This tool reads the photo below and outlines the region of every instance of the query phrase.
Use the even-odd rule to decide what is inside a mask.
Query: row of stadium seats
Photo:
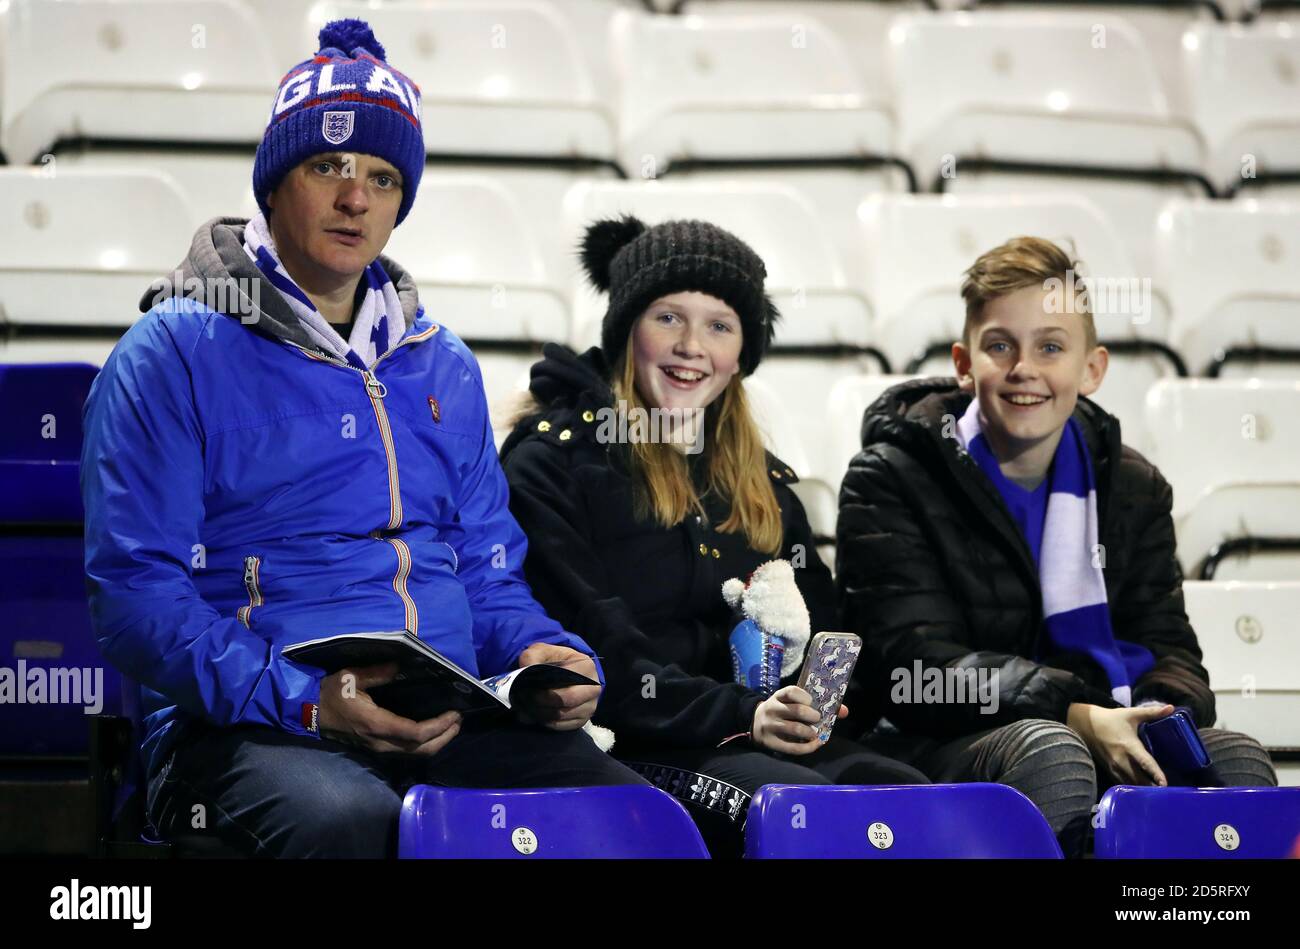
[[[1300,22],[1300,10],[1295,0],[1162,0],[1109,0],[1049,0],[1053,8],[1088,10],[1106,7],[1168,19],[1200,15],[1217,21],[1237,23],[1270,22]],[[841,6],[857,11],[875,9],[882,15],[901,7],[974,12],[1032,7],[1041,10],[1042,4],[1016,3],[1003,0],[929,0],[923,3],[906,0],[641,0],[646,8],[662,14],[700,13],[741,7],[771,10],[776,4],[791,11],[832,9]],[[380,4],[388,0],[373,0]]]
[[[1099,334],[1112,350],[1112,367],[1098,400],[1123,420],[1127,441],[1144,452],[1155,447],[1144,407],[1150,388],[1161,379],[1193,373],[1295,379],[1300,371],[1300,205],[1285,202],[1172,200],[1150,222],[1152,269],[1140,267],[1113,221],[1084,198],[1062,194],[844,195],[840,217],[830,222],[801,187],[767,180],[625,182],[555,175],[550,188],[526,197],[495,173],[450,172],[431,166],[409,219],[394,232],[387,251],[414,274],[427,309],[479,347],[492,402],[520,386],[540,342],[559,339],[580,348],[594,344],[605,301],[585,284],[572,249],[590,220],[632,211],[650,223],[674,217],[701,216],[730,229],[752,244],[768,265],[768,284],[783,313],[775,355],[761,371],[788,400],[802,432],[815,433],[823,425],[830,386],[838,379],[898,370],[936,374],[951,372],[948,345],[962,328],[961,274],[977,254],[1017,234],[1038,234],[1072,245],[1093,280]],[[100,365],[118,336],[139,316],[139,299],[150,282],[174,271],[199,220],[191,205],[206,193],[224,194],[227,213],[253,213],[247,156],[205,157],[198,169],[181,162],[164,172],[131,169],[124,152],[116,160],[62,158],[46,169],[0,169],[0,216],[9,239],[0,267],[0,324],[8,331],[0,352],[10,362],[78,359]],[[838,458],[813,458],[810,471],[841,472]],[[821,453],[827,440],[811,433],[809,454]],[[143,152],[130,160],[150,164],[160,156]]]
[[[1138,230],[1123,228],[1087,199],[1063,193],[915,195],[843,193],[840,213],[830,220],[800,186],[738,176],[724,181],[631,182],[584,178],[543,199],[527,200],[494,173],[450,173],[431,166],[408,220],[392,236],[387,252],[410,270],[434,308],[464,314],[457,329],[467,338],[522,341],[567,340],[581,346],[593,340],[603,303],[585,287],[574,250],[586,224],[600,217],[632,212],[650,223],[677,217],[702,217],[732,230],[752,245],[768,265],[768,284],[786,317],[776,342],[783,346],[875,346],[895,368],[921,368],[928,346],[954,339],[961,327],[960,276],[978,254],[1020,233],[1041,235],[1073,248],[1096,283],[1093,302],[1101,338],[1159,343],[1174,348],[1192,374],[1236,370],[1213,365],[1217,351],[1235,345],[1297,347],[1295,308],[1300,301],[1300,202],[1170,200]],[[193,209],[214,191],[225,197],[223,215],[254,214],[247,158],[206,159],[200,170],[150,155],[61,159],[48,170],[0,168],[0,210],[11,244],[2,262],[4,319],[13,324],[124,327],[134,321],[139,294],[152,279],[170,271],[187,249],[194,228],[210,215]],[[41,274],[80,273],[95,293],[63,292],[57,309],[40,287]],[[1145,267],[1129,249],[1135,242],[1147,246]]]
[[[1118,15],[1113,9],[932,11],[903,4],[698,3],[699,16],[660,16],[615,0],[431,0],[399,4],[289,0],[81,0],[11,0],[0,27],[0,146],[11,164],[35,163],[67,139],[253,145],[260,139],[278,77],[315,48],[314,33],[329,18],[364,15],[387,44],[390,61],[421,85],[428,152],[438,155],[584,160],[616,167],[629,177],[656,177],[674,168],[752,161],[863,163],[875,159],[906,168],[920,188],[948,189],[970,169],[1010,166],[1151,177],[1194,190],[1222,193],[1300,171],[1300,102],[1293,90],[1300,63],[1300,38],[1288,22],[1227,25],[1188,5],[1166,20]],[[150,43],[147,56],[134,49],[135,38],[146,34],[175,40]],[[58,35],[61,55],[52,58],[41,39]]]
[[[953,785],[854,787],[768,785],[759,789],[749,805],[745,827],[745,857],[753,859],[1060,859],[1061,851],[1044,817],[1023,794],[1005,785],[972,783]],[[399,855],[406,859],[648,857],[704,858],[709,855],[683,806],[658,789],[633,787],[531,791],[481,791],[420,785],[406,794],[399,826]],[[1107,790],[1097,809],[1094,848],[1097,859],[1277,859],[1300,856],[1300,788],[1150,788],[1122,786]],[[487,816],[509,812],[511,828],[497,827]]]

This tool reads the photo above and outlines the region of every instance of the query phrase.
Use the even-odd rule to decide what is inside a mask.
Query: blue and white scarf
[[[1068,419],[1048,474],[1048,494],[1038,564],[1047,639],[1055,651],[1085,654],[1105,670],[1114,700],[1125,706],[1132,705],[1132,684],[1155,663],[1150,651],[1133,643],[1115,639],[1111,625],[1103,570],[1093,552],[1100,550],[1096,489],[1092,463],[1083,434],[1075,418]],[[957,426],[958,441],[1002,492],[1006,481],[981,427],[977,400],[973,400]]]
[[[355,316],[349,340],[344,340],[287,273],[278,255],[265,217],[259,212],[244,228],[244,250],[270,282],[281,293],[307,333],[318,346],[362,370],[368,369],[382,355],[398,343],[406,332],[405,319],[396,289],[379,259],[372,261],[361,275],[368,289]]]

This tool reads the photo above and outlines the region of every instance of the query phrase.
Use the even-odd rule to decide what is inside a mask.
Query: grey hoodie
[[[146,312],[173,295],[196,300],[267,335],[293,343],[315,352],[324,352],[307,332],[279,291],[269,281],[244,250],[244,227],[249,222],[245,218],[219,217],[208,221],[197,230],[187,255],[173,272],[154,281],[145,292],[139,304],[141,312]],[[419,308],[418,296],[414,280],[398,263],[381,254],[379,260],[397,289],[407,333],[415,321]]]

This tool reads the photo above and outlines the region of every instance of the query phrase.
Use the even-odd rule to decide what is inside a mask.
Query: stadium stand
[[[1296,637],[1294,620],[1300,601],[1300,580],[1282,581],[1188,581],[1184,587],[1188,615],[1198,635],[1216,696],[1221,727],[1246,731],[1271,750],[1294,753],[1300,750],[1300,637]]]
[[[1121,418],[1126,443],[1151,457],[1171,483],[1185,598],[1217,699],[1220,726],[1254,735],[1272,752],[1284,785],[1300,785],[1300,430],[1300,6],[1266,1],[1057,3],[881,0],[0,0],[0,327],[0,609],[18,620],[0,631],[0,663],[100,665],[85,613],[76,470],[81,402],[152,280],[170,275],[203,220],[254,213],[250,165],[278,79],[330,18],[364,16],[421,88],[428,163],[419,201],[386,250],[412,272],[427,310],[473,346],[500,440],[544,341],[591,346],[605,302],[583,283],[575,243],[591,219],[630,212],[651,223],[673,217],[707,218],[745,238],[769,265],[768,285],[784,315],[773,352],[746,386],[772,451],[793,469],[824,560],[833,566],[836,500],[867,406],[889,386],[923,374],[951,374],[948,348],[962,327],[961,274],[979,252],[1018,234],[1040,234],[1071,246],[1111,309],[1096,324],[1113,357],[1097,402]],[[136,854],[158,850],[139,809],[130,683],[106,668],[104,714],[87,729],[80,707],[30,706],[0,729],[0,838],[28,851]],[[747,836],[750,856],[1060,856],[1040,816],[1015,791],[970,785],[867,793],[771,786],[755,797]],[[1096,840],[1098,857],[1278,856],[1295,840],[1275,828],[1300,824],[1295,794],[1120,789],[1105,795]],[[593,796],[573,825],[557,825],[546,794],[510,796],[509,806],[536,835],[536,851],[562,856],[610,852],[704,854],[680,805],[658,792],[636,799]],[[444,832],[468,809],[490,807],[494,793],[418,787],[406,798],[400,839],[404,857],[486,855],[503,842]],[[793,802],[834,820],[888,825],[888,847],[839,834],[790,835],[777,814]],[[656,833],[617,840],[603,835],[611,814],[644,814]],[[60,438],[34,445],[22,410],[55,414]],[[203,840],[180,840],[171,853],[217,855]]]

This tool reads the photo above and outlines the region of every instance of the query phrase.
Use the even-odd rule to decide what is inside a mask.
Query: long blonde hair
[[[709,490],[731,503],[730,516],[717,528],[725,533],[743,532],[751,549],[777,556],[783,544],[781,514],[769,476],[763,440],[750,411],[741,376],[738,372],[705,413],[704,448]],[[691,480],[686,455],[672,445],[634,438],[629,444],[638,517],[651,517],[664,528],[674,527],[692,513],[704,516],[703,504]],[[611,384],[616,401],[625,403],[629,410],[648,409],[635,386],[635,365],[628,347],[613,370]]]

